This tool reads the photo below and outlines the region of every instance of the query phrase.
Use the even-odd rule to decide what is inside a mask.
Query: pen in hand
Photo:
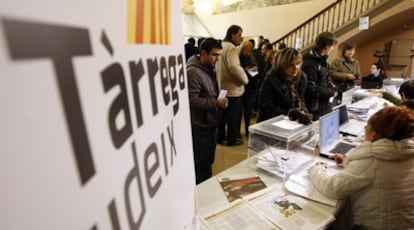
[[[345,157],[345,155],[341,154],[335,154],[332,156],[328,158],[335,160],[334,161],[336,162],[337,166],[342,166],[343,161]]]

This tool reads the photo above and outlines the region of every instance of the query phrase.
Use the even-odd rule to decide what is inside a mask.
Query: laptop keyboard
[[[348,152],[350,150],[355,147],[355,146],[342,142],[340,142],[329,152],[334,153],[339,153],[344,154]]]

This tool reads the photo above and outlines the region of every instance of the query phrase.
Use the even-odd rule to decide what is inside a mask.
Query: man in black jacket
[[[313,48],[308,52],[304,54],[302,69],[306,74],[308,78],[308,82],[305,96],[305,100],[308,111],[313,114],[313,120],[317,120],[322,116],[332,111],[332,104],[329,98],[338,96],[338,91],[333,83],[329,80],[329,65],[327,60],[329,54],[333,49],[337,42],[335,36],[329,32],[321,32],[316,39]]]

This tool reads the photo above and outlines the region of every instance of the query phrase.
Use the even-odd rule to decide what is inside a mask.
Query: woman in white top
[[[370,229],[414,229],[414,141],[413,137],[414,131],[414,112],[405,107],[391,106],[383,109],[371,116],[365,128],[365,141],[346,157],[336,154],[334,158],[338,164],[343,164],[344,169],[335,175],[328,175],[326,169],[326,163],[319,162],[309,170],[310,179],[320,192],[331,198],[341,199],[350,198],[355,224],[362,225]]]

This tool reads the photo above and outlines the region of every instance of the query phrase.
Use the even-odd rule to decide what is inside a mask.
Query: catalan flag
[[[171,41],[171,0],[128,0],[128,43],[151,44],[169,45]]]

